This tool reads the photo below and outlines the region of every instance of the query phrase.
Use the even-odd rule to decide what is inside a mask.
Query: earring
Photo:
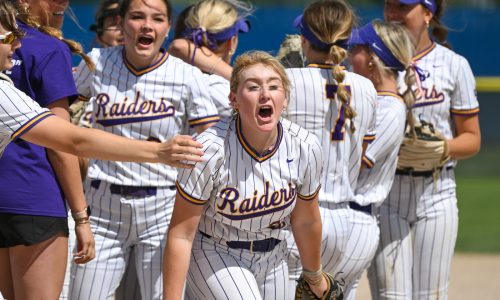
[[[371,61],[368,62],[368,67],[369,69],[373,69],[373,62]]]
[[[430,22],[429,20],[425,20],[426,27],[429,28],[430,24],[429,26]]]

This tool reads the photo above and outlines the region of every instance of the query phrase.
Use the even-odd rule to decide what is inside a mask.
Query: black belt
[[[402,175],[418,177],[428,177],[433,175],[434,173],[435,172],[431,170],[429,171],[413,171],[410,169],[396,169],[396,174],[398,175]],[[453,166],[447,166],[445,169],[445,170],[449,170],[453,169]],[[443,170],[441,169],[443,168],[439,169],[437,170],[439,171]]]
[[[274,238],[268,238],[268,239],[252,241],[227,241],[226,244],[229,248],[238,249],[245,249],[251,252],[268,252],[272,250],[282,241]],[[200,232],[204,237],[211,238],[211,236],[205,233],[200,231]]]
[[[361,206],[361,205],[355,202],[351,201],[349,202],[349,206],[351,209],[363,212],[370,214],[372,213],[372,205],[370,204],[365,206]]]
[[[157,187],[151,186],[128,186],[124,185],[110,184],[110,191],[112,194],[116,194],[131,197],[135,197],[139,198],[149,196],[155,196],[157,193]],[[92,180],[91,185],[93,188],[98,189],[102,180]],[[168,189],[175,189],[175,186],[169,186]]]

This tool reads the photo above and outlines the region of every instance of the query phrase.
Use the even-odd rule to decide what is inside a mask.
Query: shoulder
[[[38,57],[55,52],[61,51],[70,54],[70,50],[68,46],[62,41],[54,37],[40,31],[21,22],[19,22],[19,27],[25,32],[25,36],[21,39],[22,47],[16,51],[19,51],[31,54]]]
[[[427,55],[421,58],[425,61],[425,60],[434,62],[434,66],[437,67],[442,65],[446,65],[451,68],[456,67],[459,65],[468,64],[467,59],[463,56],[452,50],[448,48],[436,43],[435,48]]]
[[[319,145],[319,141],[317,137],[309,131],[305,129],[299,125],[286,119],[282,118],[280,122],[282,126],[283,130],[284,136],[290,138],[288,139],[294,140],[302,144],[309,146],[314,146]]]
[[[204,149],[207,148],[214,147],[215,151],[222,151],[223,145],[224,145],[224,141],[230,132],[231,128],[231,124],[234,123],[231,116],[220,120],[215,124],[204,131],[196,137],[196,140],[204,145]]]
[[[346,74],[344,82],[349,88],[353,96],[357,96],[364,100],[369,101],[375,103],[377,93],[373,84],[370,80],[358,74],[352,72],[346,71]]]

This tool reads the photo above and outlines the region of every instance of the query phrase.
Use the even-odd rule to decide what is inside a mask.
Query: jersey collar
[[[268,159],[273,156],[273,155],[278,149],[282,139],[283,131],[281,122],[278,122],[277,126],[278,130],[277,140],[272,149],[268,150],[263,153],[259,153],[253,148],[249,144],[243,134],[241,127],[241,121],[238,115],[236,121],[236,132],[241,145],[250,156],[258,162],[262,162]]]
[[[436,47],[436,43],[433,41],[431,45],[427,48],[422,51],[414,56],[413,59],[413,61],[415,61],[419,60],[428,54]]]
[[[377,94],[379,96],[388,96],[396,98],[404,102],[404,101],[401,95],[397,94],[393,92],[387,91],[378,91]]]
[[[154,70],[160,66],[166,61],[169,56],[169,54],[164,48],[160,49],[160,52],[162,52],[162,55],[159,60],[158,60],[154,63],[151,65],[144,68],[138,69],[135,68],[127,61],[125,53],[125,48],[122,49],[122,55],[126,68],[136,76],[140,76],[145,74]]]

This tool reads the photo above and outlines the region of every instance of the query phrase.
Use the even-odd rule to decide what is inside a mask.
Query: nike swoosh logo
[[[376,48],[377,50],[382,51],[382,50],[374,41],[372,44],[372,47]]]
[[[433,65],[434,68],[442,67],[444,65]]]
[[[293,158],[291,159],[286,159],[287,164],[288,163],[291,163],[294,159]]]

